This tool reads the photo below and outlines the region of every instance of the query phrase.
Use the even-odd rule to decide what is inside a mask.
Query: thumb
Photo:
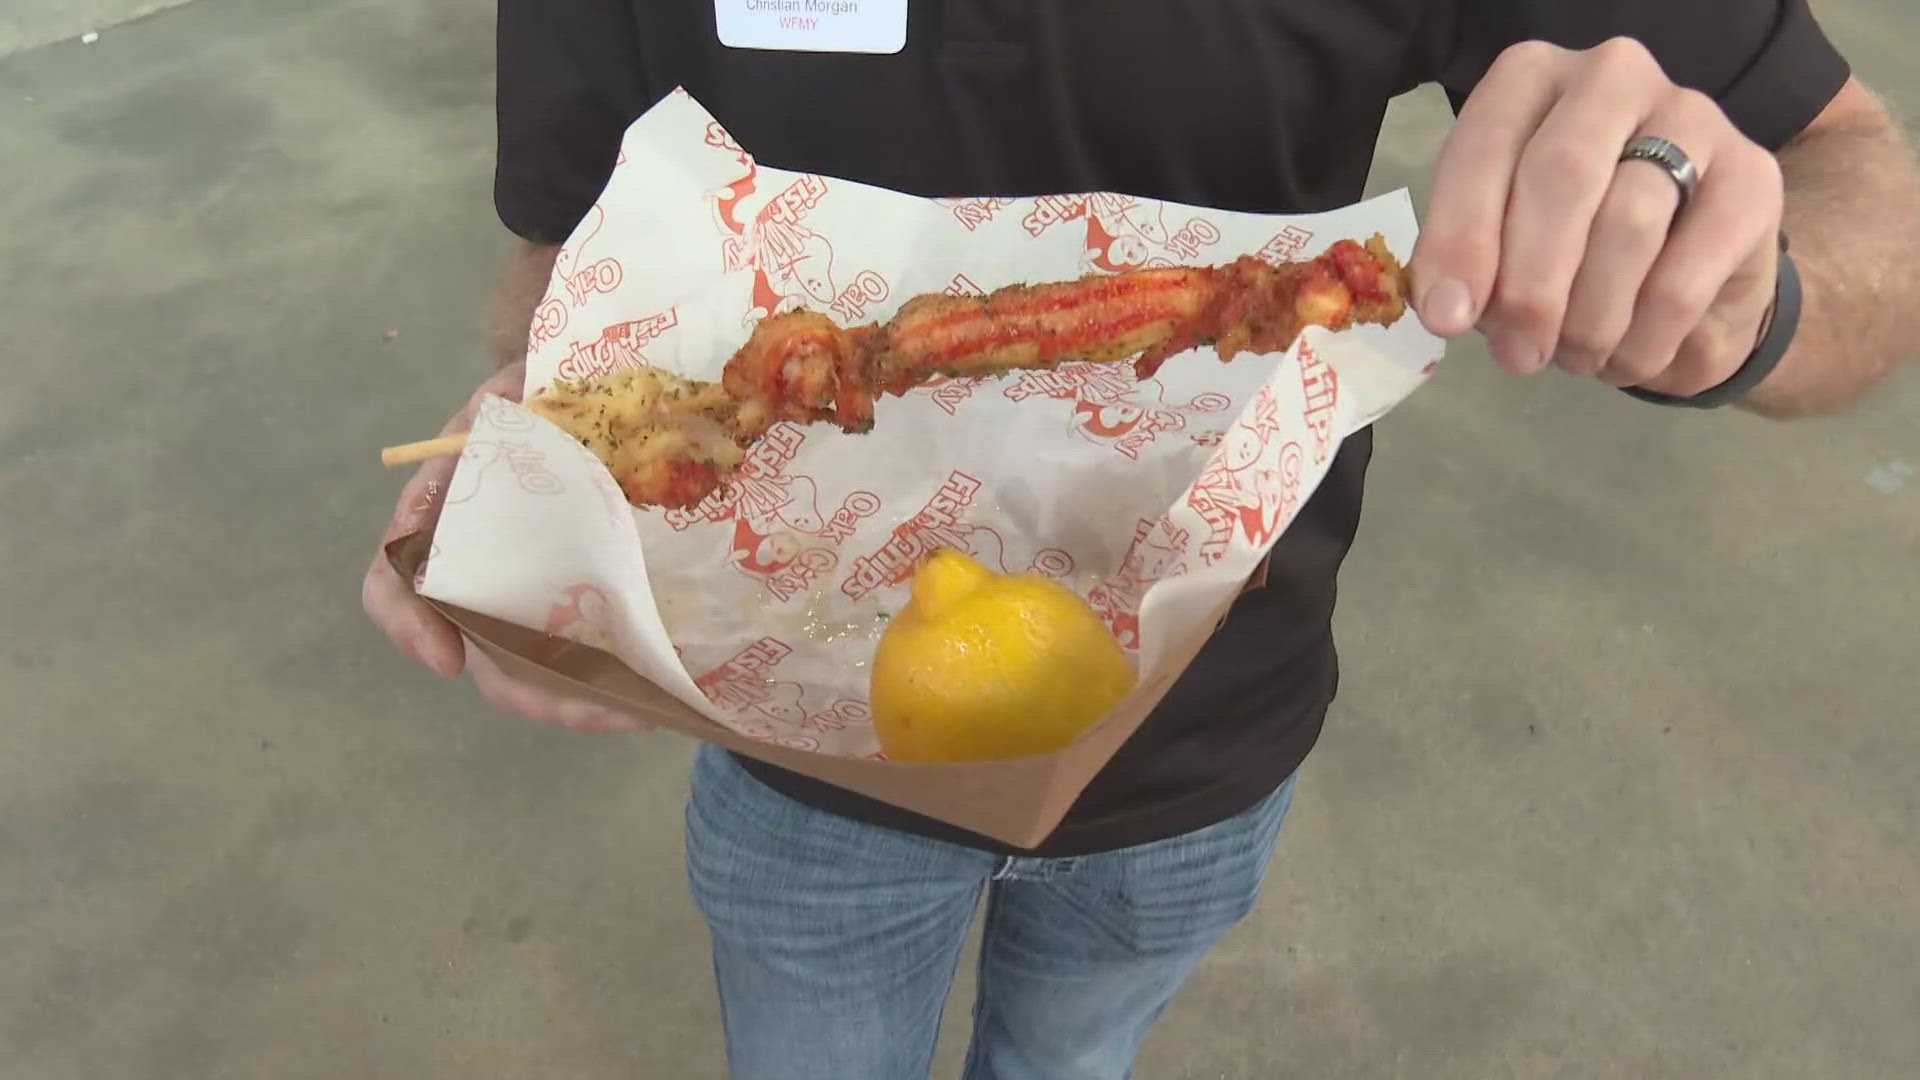
[[[381,541],[383,545],[407,534],[431,529],[437,524],[448,483],[454,471],[456,458],[436,458],[423,463],[401,489],[387,529]]]

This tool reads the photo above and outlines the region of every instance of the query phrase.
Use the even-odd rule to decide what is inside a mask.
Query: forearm
[[[1803,282],[1804,308],[1795,344],[1774,371],[1742,404],[1757,414],[1780,419],[1837,413],[1862,397],[1901,363],[1920,354],[1920,175],[1912,148],[1894,121],[1876,106],[1876,113],[1805,136],[1779,153],[1786,191],[1784,226],[1792,242],[1792,255]]]
[[[489,349],[497,371],[525,358],[533,314],[548,286],[559,249],[558,245],[540,245],[516,238],[512,243],[499,274],[491,307],[489,333]]]

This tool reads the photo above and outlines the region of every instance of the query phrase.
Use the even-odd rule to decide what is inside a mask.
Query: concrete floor
[[[57,44],[0,61],[0,294],[6,330],[0,374],[0,821],[0,1075],[9,1079],[722,1076],[702,930],[683,891],[679,816],[689,744],[673,735],[619,740],[570,736],[497,715],[401,663],[361,618],[356,583],[395,488],[372,451],[433,424],[477,381],[482,301],[501,236],[490,214],[490,6],[453,0],[203,0],[105,33],[98,45]],[[1139,1075],[1156,1080],[1423,1077],[1893,1078],[1920,1075],[1920,741],[1912,643],[1920,638],[1920,387],[1907,378],[1851,418],[1787,426],[1642,408],[1572,380],[1507,381],[1465,347],[1432,386],[1384,423],[1365,533],[1344,586],[1346,692],[1302,789],[1262,908],[1208,963],[1149,1042]],[[1817,5],[1870,81],[1920,111],[1909,0],[1831,0]],[[1445,121],[1425,95],[1395,110],[1378,186],[1418,180]],[[964,1025],[952,1024],[941,1057],[950,1077]]]
[[[0,12],[0,57],[66,38],[79,38],[90,32],[98,33],[117,25],[188,1],[184,0],[7,0],[6,10]]]

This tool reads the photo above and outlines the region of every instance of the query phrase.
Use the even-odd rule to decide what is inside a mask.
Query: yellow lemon
[[[930,556],[915,572],[909,603],[893,618],[879,640],[871,675],[871,706],[877,736],[889,760],[918,763],[1001,760],[1050,752],[1065,746],[1117,704],[1131,689],[1136,679],[1125,653],[1090,607],[1072,591],[1043,575],[999,575],[959,551],[943,549]]]

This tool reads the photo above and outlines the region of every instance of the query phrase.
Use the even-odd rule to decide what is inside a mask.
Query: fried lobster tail
[[[1287,350],[1306,326],[1318,326],[1337,331],[1364,324],[1391,325],[1406,312],[1406,272],[1378,234],[1364,245],[1342,239],[1313,262],[1272,265],[1249,255],[1209,271],[1210,300],[1202,314],[1166,341],[1145,350],[1135,363],[1137,377],[1150,378],[1167,358],[1185,350],[1211,345],[1224,363],[1242,352],[1262,354]]]
[[[725,365],[721,384],[739,407],[735,428],[746,439],[756,438],[781,420],[804,423],[827,420],[854,434],[870,431],[873,419],[873,385],[870,343],[873,327],[842,329],[823,313],[801,310],[761,320],[748,340]]]
[[[533,398],[528,405],[569,431],[606,462],[632,504],[690,508],[725,483],[755,441],[777,422],[830,422],[853,434],[872,429],[876,394],[903,394],[937,376],[969,377],[1048,368],[1075,361],[1112,362],[1134,357],[1138,377],[1149,378],[1173,354],[1210,345],[1223,362],[1243,352],[1284,352],[1309,324],[1337,331],[1364,324],[1392,325],[1406,312],[1407,272],[1379,235],[1362,244],[1342,239],[1311,262],[1271,264],[1250,255],[1213,268],[1155,268],[1039,285],[1015,285],[981,296],[923,295],[906,301],[887,324],[842,329],[823,313],[801,310],[764,318],[725,366],[719,385],[688,380],[649,368],[626,369],[595,383],[566,383]]]
[[[1220,267],[1151,269],[1036,286],[1009,286],[982,297],[923,296],[908,301],[880,333],[876,370],[881,391],[898,395],[936,375],[960,377],[1051,367],[1074,361],[1112,361],[1136,355],[1137,376],[1149,379],[1170,355],[1212,344],[1223,362],[1242,352],[1284,352],[1307,324],[1339,330],[1363,323],[1391,324],[1405,312],[1405,271],[1378,235],[1364,245],[1343,239],[1314,261],[1275,266],[1249,255]]]
[[[964,377],[1049,368],[1073,361],[1115,361],[1160,347],[1202,316],[1211,298],[1211,270],[1170,267],[1056,283],[1007,286],[984,296],[922,295],[906,302],[880,334],[876,369],[882,391],[898,395],[936,376]]]

